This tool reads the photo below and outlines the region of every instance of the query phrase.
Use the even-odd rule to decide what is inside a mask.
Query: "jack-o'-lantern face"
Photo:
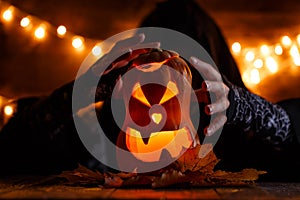
[[[123,96],[126,108],[126,115],[122,130],[117,141],[117,146],[129,151],[138,160],[144,162],[158,162],[162,157],[162,151],[167,152],[170,158],[177,158],[185,150],[190,147],[194,140],[194,128],[191,122],[189,109],[190,107],[190,101],[191,87],[186,87],[191,81],[191,74],[188,66],[185,61],[176,54],[171,52],[158,50],[153,50],[145,54],[141,55],[133,61],[131,69],[134,73],[128,78],[125,77],[123,83],[124,91]]]

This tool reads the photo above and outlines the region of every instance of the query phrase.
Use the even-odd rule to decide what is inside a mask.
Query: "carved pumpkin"
[[[122,97],[125,103],[126,110],[125,119],[117,141],[117,146],[128,151],[133,155],[134,159],[123,158],[120,153],[119,159],[128,159],[128,162],[135,162],[134,160],[141,162],[159,162],[165,159],[176,159],[188,148],[193,144],[196,132],[190,118],[191,74],[188,64],[175,53],[163,50],[152,49],[134,59],[124,77],[122,77]]]

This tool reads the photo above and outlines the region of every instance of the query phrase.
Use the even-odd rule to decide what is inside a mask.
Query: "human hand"
[[[222,78],[220,73],[209,64],[202,61],[195,57],[190,57],[190,63],[204,76],[204,80],[202,84],[202,88],[195,91],[198,101],[201,102],[206,103],[205,110],[206,115],[215,115],[211,123],[204,129],[204,133],[208,136],[211,136],[225,124],[227,120],[226,114],[226,110],[229,106],[230,103],[228,99],[229,88],[223,83]],[[210,98],[210,93],[215,95],[215,98],[213,99]],[[209,103],[209,99],[213,100]]]
[[[160,42],[143,43],[145,39],[145,34],[141,33],[122,40],[117,41],[108,53],[107,53],[95,62],[90,68],[91,73],[87,73],[81,77],[80,81],[77,80],[77,87],[87,88],[87,93],[94,93],[95,88],[90,88],[85,84],[90,84],[90,80],[92,80],[99,77],[94,77],[94,75],[101,77],[103,75],[105,75],[112,71],[125,66],[132,60],[136,58],[139,55],[145,52],[149,49],[154,48],[160,48]],[[109,86],[118,81],[109,79],[105,82],[101,82],[102,86],[102,89],[100,93],[96,103],[91,101],[90,104],[86,104],[78,106],[80,111],[77,113],[82,117],[83,115],[87,116],[92,111],[94,111],[94,108],[97,103],[102,104],[105,98],[110,96],[111,92]],[[122,86],[116,85],[117,89]],[[117,83],[121,84],[121,80]],[[91,89],[93,92],[90,92]]]
[[[140,34],[132,36],[132,37],[122,40],[119,41],[114,45],[110,51],[97,61],[92,67],[93,72],[97,75],[99,76],[107,74],[111,71],[125,66],[132,60],[137,57],[140,53],[146,52],[146,49],[155,48],[159,48],[160,46],[160,42],[142,43],[145,39],[145,34],[141,33]],[[110,67],[106,69],[107,66],[111,66]]]

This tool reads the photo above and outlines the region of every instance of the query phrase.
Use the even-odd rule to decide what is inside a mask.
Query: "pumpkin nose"
[[[159,124],[161,122],[162,118],[162,114],[160,113],[153,113],[151,116],[152,120],[157,124]]]

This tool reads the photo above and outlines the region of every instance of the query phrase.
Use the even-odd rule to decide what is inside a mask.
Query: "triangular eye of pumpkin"
[[[140,83],[136,83],[133,88],[132,96],[141,102],[145,105],[149,107],[151,107],[151,106],[144,93],[142,90]]]
[[[160,104],[162,104],[166,102],[178,94],[178,89],[175,83],[171,81],[169,81],[167,85],[166,91],[165,92],[159,103]]]
[[[169,81],[167,85],[166,89],[163,96],[160,101],[159,104],[162,104],[166,102],[178,94],[178,89],[175,83],[171,81]],[[136,83],[133,88],[132,96],[141,102],[145,105],[149,107],[151,107],[151,105],[147,99],[143,91],[142,90],[140,83]]]

